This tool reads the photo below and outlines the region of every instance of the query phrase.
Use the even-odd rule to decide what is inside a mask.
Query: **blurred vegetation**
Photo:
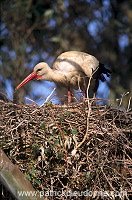
[[[52,0],[54,1],[46,0],[45,1],[39,0],[38,1],[32,0],[3,0],[1,3],[1,20],[0,24],[1,28],[0,43],[1,47],[0,70],[0,85],[1,91],[5,93],[7,90],[7,82],[8,80],[13,89],[20,83],[31,70],[35,64],[43,60],[47,62],[51,65],[54,58],[62,52],[72,50],[77,50],[86,52],[93,55],[99,59],[101,63],[103,63],[112,70],[111,80],[108,84],[110,91],[110,98],[114,100],[126,92],[131,92],[124,99],[123,106],[127,106],[130,97],[132,93],[132,68],[130,68],[131,62],[130,62],[132,55],[131,48],[132,50],[132,18],[131,1],[125,0],[76,0],[77,1],[71,0]],[[31,94],[31,89],[28,84],[15,93],[14,94],[14,98],[17,102],[22,101],[25,94]]]

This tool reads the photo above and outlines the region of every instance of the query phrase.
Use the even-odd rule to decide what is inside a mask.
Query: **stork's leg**
[[[72,98],[70,88],[68,86],[68,103],[71,103],[72,102]]]

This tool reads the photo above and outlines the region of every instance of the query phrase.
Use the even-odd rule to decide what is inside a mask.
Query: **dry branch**
[[[0,121],[1,136],[2,140],[1,147],[13,162],[18,165],[20,170],[25,173],[35,188],[40,191],[50,190],[77,191],[112,191],[126,191],[128,195],[132,188],[131,171],[132,166],[131,155],[132,146],[131,143],[131,124],[132,112],[118,109],[113,109],[109,106],[99,106],[97,103],[91,104],[90,112],[86,102],[77,104],[63,105],[54,105],[49,102],[40,107],[35,105],[19,105],[11,103],[6,103],[1,100],[0,105],[1,112]],[[50,197],[47,199],[65,199],[69,198],[65,196],[63,197]],[[80,144],[75,155],[71,157],[71,152]],[[90,199],[90,197],[82,196],[83,199]],[[72,197],[72,199],[81,199],[80,197]],[[86,131],[89,137],[85,137]],[[89,101],[95,101],[93,99]],[[95,99],[96,102],[99,100]]]

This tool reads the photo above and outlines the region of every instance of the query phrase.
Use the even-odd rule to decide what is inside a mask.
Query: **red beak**
[[[34,78],[37,77],[37,73],[35,72],[33,72],[23,80],[15,89],[16,90],[20,88],[21,87]]]

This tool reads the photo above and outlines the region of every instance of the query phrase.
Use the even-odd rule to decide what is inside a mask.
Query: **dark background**
[[[118,98],[124,96],[126,92],[130,93],[123,98],[122,106],[127,108],[130,97],[132,93],[132,70],[131,65],[132,49],[132,8],[131,10],[132,1],[130,0],[83,0],[51,0],[36,0],[1,0],[1,20],[0,25],[1,29],[0,42],[1,49],[0,68],[0,91],[5,94],[11,99],[15,99],[16,102],[24,102],[24,95],[38,102],[42,96],[46,97],[53,90],[54,85],[46,82],[43,82],[40,86],[40,82],[33,82],[33,81],[14,93],[14,88],[31,72],[33,68],[38,62],[43,61],[47,62],[51,67],[55,57],[59,55],[60,53],[71,50],[76,50],[85,52],[95,56],[102,63],[104,63],[107,68],[111,69],[112,73],[110,80],[107,81],[107,85],[105,84],[101,85],[98,91],[97,97],[108,98],[114,101]]]

